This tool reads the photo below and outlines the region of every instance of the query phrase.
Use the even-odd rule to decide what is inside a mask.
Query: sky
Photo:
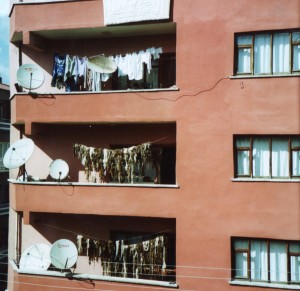
[[[10,21],[9,16],[10,0],[0,0],[0,77],[2,77],[2,83],[9,85],[9,19]]]

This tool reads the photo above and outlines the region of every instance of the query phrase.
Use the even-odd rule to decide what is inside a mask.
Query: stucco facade
[[[298,148],[293,146],[293,140],[298,140],[300,132],[299,112],[300,68],[298,58],[300,42],[297,38],[300,28],[300,0],[243,0],[229,1],[171,0],[168,19],[105,25],[103,0],[81,0],[38,3],[15,3],[11,10],[10,58],[12,143],[24,137],[32,139],[35,144],[34,152],[25,166],[28,175],[34,177],[34,181],[17,180],[19,169],[10,170],[10,207],[9,290],[52,290],[56,288],[106,290],[150,290],[169,288],[181,290],[239,290],[243,284],[251,291],[260,287],[291,288],[300,289],[298,280],[299,270],[288,263],[300,257],[300,253],[287,251],[287,273],[287,280],[272,280],[272,273],[267,279],[253,280],[251,273],[253,260],[242,263],[243,270],[240,275],[237,270],[239,265],[238,251],[252,258],[252,250],[235,249],[235,239],[274,241],[300,243],[299,214],[299,178],[296,158],[290,158],[290,173],[281,177],[256,176],[252,167],[244,175],[240,175],[238,150],[249,151],[237,147],[239,136],[254,139],[264,136],[281,138],[289,143],[288,156],[298,155]],[[168,237],[167,265],[154,274],[126,275],[103,275],[103,262],[94,260],[90,265],[87,254],[79,255],[74,273],[52,269],[33,271],[19,268],[20,257],[29,246],[39,243],[52,244],[63,237],[77,244],[78,235],[101,241],[117,241],[125,235],[127,239],[138,236],[150,241],[161,235]],[[156,86],[136,88],[134,82],[126,81],[127,87],[122,87],[115,74],[101,84],[101,90],[74,90],[70,92],[51,86],[54,54],[91,57],[96,55],[115,56],[138,52],[152,47],[163,49],[156,64],[158,72],[150,78]],[[107,149],[126,148],[146,143],[162,150],[159,176],[138,182],[122,181],[88,182],[85,178],[84,167],[72,151],[75,144]],[[238,72],[239,52],[238,35],[248,34],[255,40],[253,44],[241,48],[251,51],[249,68],[256,65],[256,35],[260,32],[275,39],[278,33],[285,33],[290,40],[290,68],[277,74],[273,64],[271,73]],[[35,90],[16,90],[18,68],[27,63],[36,64],[45,76],[43,84]],[[55,159],[64,159],[69,165],[69,176],[62,181],[56,181],[49,176],[49,167]],[[268,268],[272,268],[272,259],[269,259]]]

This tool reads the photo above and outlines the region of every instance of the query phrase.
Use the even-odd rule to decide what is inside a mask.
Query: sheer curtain
[[[286,243],[278,242],[270,242],[270,278],[271,282],[287,282],[287,256]]]
[[[251,48],[245,47],[238,47],[247,45],[251,46],[252,42],[252,36],[240,36],[237,38],[238,52],[238,73],[251,73]]]
[[[256,280],[268,280],[268,261],[267,242],[265,241],[251,241],[251,279]]]
[[[269,33],[264,35],[259,35],[255,36],[254,53],[254,73],[257,74],[270,74],[271,71],[270,68],[271,49],[270,44],[270,37]]]
[[[290,70],[290,64],[289,66],[290,58],[290,46],[289,33],[277,33],[279,34],[274,34],[273,39],[273,73],[288,73]]]
[[[289,175],[289,149],[288,140],[285,138],[272,138],[272,176],[275,177],[288,177]]]
[[[269,177],[270,175],[269,164],[270,166],[270,156],[269,139],[267,138],[254,138],[253,143],[253,176],[256,177]]]

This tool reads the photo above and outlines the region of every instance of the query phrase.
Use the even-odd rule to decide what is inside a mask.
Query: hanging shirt
[[[78,73],[77,64],[77,57],[75,56],[71,56],[67,54],[66,57],[65,71],[64,76],[64,80],[68,79],[66,78],[70,76],[72,76],[77,82],[77,71]]]

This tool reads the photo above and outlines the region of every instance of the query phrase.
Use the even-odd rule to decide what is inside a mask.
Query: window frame
[[[290,245],[297,242],[300,246],[300,241],[284,240],[271,239],[257,238],[233,237],[231,237],[231,266],[232,270],[231,275],[231,281],[243,281],[258,282],[262,282],[270,284],[273,283],[277,283],[293,285],[300,285],[300,281],[292,281],[291,278],[292,267],[291,264],[291,257],[293,256],[300,257],[300,252],[294,252],[290,251]],[[263,280],[253,279],[251,276],[251,246],[253,241],[261,241],[266,242],[267,246],[267,266],[268,280]],[[271,273],[270,250],[270,244],[273,243],[283,243],[285,244],[287,260],[286,263],[287,281],[281,281],[279,282],[275,281],[271,281]],[[236,276],[236,254],[242,252],[247,252],[247,277]],[[236,249],[234,244],[238,241],[246,241],[249,249]]]
[[[234,177],[237,178],[265,179],[272,179],[276,180],[281,179],[299,179],[300,175],[293,174],[293,152],[300,152],[300,146],[292,146],[292,138],[298,138],[300,141],[300,135],[234,135],[233,139],[234,155]],[[277,138],[286,138],[288,142],[288,176],[272,176],[272,140]],[[255,139],[268,139],[269,145],[269,176],[255,176],[253,168],[254,168],[253,163],[254,163],[253,152],[254,147],[253,146]],[[249,152],[249,175],[243,174],[239,174],[238,171],[238,152],[245,151]],[[249,147],[238,147],[237,142],[239,138],[249,138],[250,143]]]
[[[300,45],[300,41],[293,41],[292,34],[298,32],[300,33],[300,29],[289,29],[291,30],[265,31],[247,32],[239,33],[235,33],[234,38],[234,51],[235,49],[234,58],[234,76],[270,76],[287,75],[300,74],[300,69],[295,71],[293,67],[294,61],[294,46]],[[289,72],[284,72],[274,73],[273,62],[273,55],[274,35],[282,34],[283,33],[289,33]],[[270,35],[270,73],[255,73],[255,38],[260,35]],[[250,72],[238,72],[239,64],[239,50],[242,48],[250,48]],[[238,38],[244,36],[251,36],[252,43],[248,45],[238,45]]]

